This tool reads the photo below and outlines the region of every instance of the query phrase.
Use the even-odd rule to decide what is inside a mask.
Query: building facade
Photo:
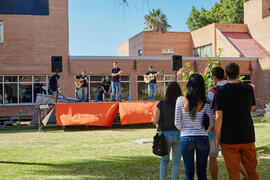
[[[51,75],[51,56],[63,56],[63,72],[61,76],[61,91],[66,97],[77,98],[77,90],[74,85],[75,77],[84,69],[88,74],[93,73],[89,78],[88,91],[88,101],[95,101],[98,95],[100,84],[105,75],[110,75],[113,61],[117,61],[123,72],[121,79],[122,92],[124,100],[147,100],[147,89],[142,76],[148,69],[149,64],[153,66],[156,71],[163,70],[157,81],[157,98],[163,98],[168,83],[175,80],[175,74],[171,68],[171,55],[176,54],[183,55],[183,63],[190,62],[199,73],[205,69],[203,56],[207,54],[212,57],[216,57],[219,47],[223,49],[221,61],[223,68],[231,60],[241,65],[241,74],[246,76],[246,81],[256,85],[255,93],[259,104],[264,104],[270,96],[270,60],[269,56],[270,48],[270,21],[269,16],[270,0],[251,0],[245,4],[245,24],[212,24],[192,32],[170,32],[164,33],[142,32],[119,45],[117,50],[118,56],[69,56],[68,21],[68,0],[49,0],[49,15],[44,16],[32,15],[14,15],[0,14],[0,116],[15,116],[19,110],[34,105],[36,93],[48,93],[48,81]],[[185,88],[184,82],[180,82],[183,89]]]

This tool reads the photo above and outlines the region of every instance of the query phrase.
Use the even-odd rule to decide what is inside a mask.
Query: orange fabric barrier
[[[70,103],[56,104],[56,114],[57,124],[62,126],[77,125],[85,125],[104,126],[112,126],[114,118],[117,112],[119,107],[119,103],[117,102],[105,102],[97,103],[99,102],[95,103]]]
[[[120,102],[119,106],[119,110],[120,114],[121,124],[129,124],[146,123],[153,122],[153,119],[158,101],[150,101],[148,102]]]

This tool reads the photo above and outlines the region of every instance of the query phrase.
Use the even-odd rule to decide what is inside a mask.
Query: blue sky
[[[207,9],[211,8],[215,2],[219,0],[128,0],[128,5],[122,4],[122,0],[69,0],[69,39],[70,55],[109,56],[117,55],[117,45],[143,30],[145,26],[144,21],[144,15],[148,13],[148,10],[160,8],[167,17],[169,24],[173,27],[168,31],[177,31],[184,32],[189,31],[186,24],[186,21],[193,5],[199,9],[203,7]]]

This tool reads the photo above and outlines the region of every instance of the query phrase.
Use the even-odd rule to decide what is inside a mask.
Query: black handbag
[[[210,123],[210,119],[207,113],[205,112],[204,112],[202,121],[202,125],[205,131],[207,131],[209,129]]]
[[[158,131],[155,136],[153,138],[153,143],[152,150],[153,154],[157,155],[158,156],[166,156],[168,153],[167,145],[165,137],[163,133],[159,134]],[[161,101],[162,105],[161,103],[160,118],[159,123],[161,126],[161,130],[163,127],[163,121],[161,120],[163,120],[162,116],[163,118],[162,108],[163,110],[162,104],[163,104]]]

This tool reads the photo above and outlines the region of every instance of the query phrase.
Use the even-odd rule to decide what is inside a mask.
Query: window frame
[[[48,81],[48,77],[51,75],[0,75],[2,77],[2,81],[0,83],[2,86],[2,94],[1,94],[3,98],[3,103],[0,104],[0,106],[6,106],[23,105],[33,105],[35,104],[34,99],[34,86],[35,84],[44,83],[46,84],[46,92],[48,95],[48,86],[49,82]],[[15,84],[17,87],[17,102],[15,103],[9,103],[5,101],[5,85],[7,84]],[[31,91],[31,100],[32,100],[29,104],[29,102],[24,103],[20,103],[20,85],[24,85],[22,84],[28,84],[32,86]],[[13,76],[17,77],[17,81],[15,82],[5,82],[5,77],[9,77],[7,76]],[[21,76],[31,76],[31,82],[29,81],[25,82],[21,82],[20,79]],[[34,77],[37,76],[44,76],[46,77],[46,81],[39,81],[35,82]]]
[[[212,47],[213,48],[212,44],[209,44],[195,48],[193,48],[193,56],[196,57],[205,57],[207,55],[211,57],[212,55],[213,57],[213,52],[212,51],[213,51]],[[212,48],[211,49],[211,56],[210,54],[206,54],[202,55],[201,51],[202,53],[202,49],[203,50],[208,47]]]

